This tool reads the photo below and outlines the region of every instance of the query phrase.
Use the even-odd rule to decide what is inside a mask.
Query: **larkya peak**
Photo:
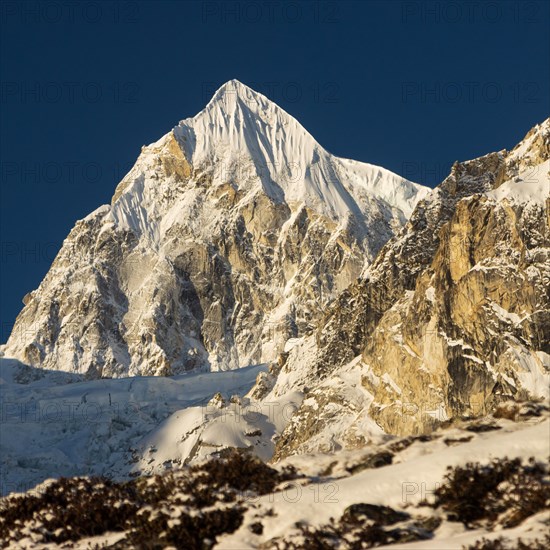
[[[274,360],[289,339],[302,337],[330,299],[355,280],[384,244],[403,226],[417,203],[429,190],[380,167],[337,157],[325,150],[296,119],[258,92],[233,79],[220,88],[202,112],[184,120],[159,140],[144,148],[132,169],[117,186],[111,206],[101,208],[75,226],[39,289],[29,297],[6,348],[8,354],[34,366],[86,373],[92,377],[180,373],[199,368],[223,370]]]

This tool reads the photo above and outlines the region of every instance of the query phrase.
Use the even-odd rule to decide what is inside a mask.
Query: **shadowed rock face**
[[[332,433],[331,449],[355,447],[357,439],[368,441],[371,427],[361,428],[359,419],[363,416],[373,419],[385,432],[397,434],[425,433],[450,417],[484,414],[504,399],[547,395],[550,371],[550,179],[547,174],[550,155],[550,119],[533,129],[514,150],[495,153],[467,162],[455,164],[449,177],[417,206],[405,227],[385,245],[363,276],[334,300],[312,337],[306,339],[300,352],[290,354],[283,369],[286,377],[298,370],[311,374],[300,377],[300,384],[308,389],[303,404],[278,441],[275,459],[318,448],[323,434]],[[323,411],[334,401],[348,402],[334,420]],[[356,394],[358,384],[365,393],[358,401],[348,397]],[[524,185],[535,190],[530,197],[519,192]],[[312,422],[312,410],[316,418],[324,418],[323,422]],[[308,348],[308,361],[301,360]]]
[[[364,267],[401,226],[426,190],[379,167],[336,158],[324,150],[294,119],[264,97],[237,82],[230,82],[220,89],[202,113],[184,121],[157,142],[143,149],[134,167],[117,186],[110,206],[103,206],[75,225],[39,288],[25,297],[25,304],[4,352],[36,367],[84,373],[90,376],[167,375],[197,368],[230,369],[275,359],[289,338],[301,336],[315,326],[328,302],[359,276]]]

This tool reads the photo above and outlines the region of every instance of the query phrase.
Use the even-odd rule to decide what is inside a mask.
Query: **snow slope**
[[[209,422],[219,409],[207,403],[217,391],[227,397],[243,395],[250,389],[259,373],[265,371],[265,366],[260,365],[229,372],[189,374],[173,377],[144,377],[109,380],[86,381],[76,375],[26,368],[15,360],[0,359],[0,402],[2,406],[0,422],[1,494],[25,491],[46,479],[80,475],[104,475],[121,479],[136,471],[149,473],[163,470],[188,457],[177,451],[182,435],[196,428],[196,424]],[[257,437],[252,443],[247,435],[246,411],[234,416],[233,429],[227,429],[225,418],[229,413],[220,410],[218,428],[209,426],[208,437],[215,445],[237,446],[260,445]],[[269,437],[285,426],[273,424],[269,432]],[[251,419],[262,410],[256,409],[248,413]],[[263,425],[270,426],[270,419],[263,416]],[[270,444],[269,438],[261,443]],[[209,454],[204,450],[201,456]]]
[[[499,421],[500,430],[474,435],[458,430],[439,432],[440,437],[428,442],[417,442],[401,452],[391,465],[373,469],[366,469],[354,475],[346,471],[346,464],[360,463],[361,450],[342,455],[311,455],[297,458],[297,467],[307,464],[313,477],[317,462],[317,472],[325,471],[330,463],[333,475],[301,487],[295,484],[286,491],[261,497],[248,512],[241,528],[233,534],[224,536],[216,548],[226,550],[241,550],[258,547],[263,543],[277,537],[290,539],[299,523],[315,526],[328,524],[331,518],[339,518],[349,505],[364,502],[389,506],[396,509],[406,509],[431,495],[434,489],[441,485],[448,466],[464,465],[469,462],[480,462],[484,464],[497,457],[520,458],[526,459],[533,457],[540,461],[546,461],[550,452],[550,422],[547,417],[544,421],[536,419],[526,424],[517,424],[507,421]],[[542,513],[536,521],[528,522],[514,530],[488,533],[484,530],[467,531],[462,525],[445,522],[436,532],[434,539],[416,543],[384,546],[388,548],[420,549],[424,550],[461,549],[463,544],[470,544],[488,534],[490,539],[503,535],[513,538],[539,536],[547,531],[543,523],[548,513]],[[264,528],[260,535],[252,533],[248,526],[260,517]],[[470,440],[450,446],[444,443],[442,435],[460,440],[467,434]]]
[[[487,193],[488,196],[498,201],[506,200],[520,203],[531,202],[543,205],[550,197],[550,159],[538,165],[525,168],[514,178],[504,183],[494,190]]]

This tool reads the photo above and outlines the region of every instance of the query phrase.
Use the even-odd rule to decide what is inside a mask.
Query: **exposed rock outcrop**
[[[284,392],[292,375],[297,385],[308,389],[304,402],[279,440],[274,458],[321,448],[320,434],[331,433],[333,449],[354,447],[344,434],[364,416],[374,420],[388,434],[414,434],[427,432],[449,418],[489,413],[503,399],[548,396],[550,375],[550,179],[548,174],[550,153],[550,119],[535,127],[516,148],[454,165],[450,176],[417,206],[405,228],[386,244],[363,276],[335,299],[314,334],[303,340],[289,356],[283,369],[284,381],[275,385],[274,392]],[[348,403],[333,421],[326,413],[329,400]],[[358,377],[363,391],[362,405],[345,400],[352,390],[356,392]],[[366,441],[374,431],[367,426],[356,435]],[[354,364],[354,382],[342,375],[349,371]],[[312,424],[311,410],[323,421]],[[341,420],[347,415],[353,417],[347,424]]]

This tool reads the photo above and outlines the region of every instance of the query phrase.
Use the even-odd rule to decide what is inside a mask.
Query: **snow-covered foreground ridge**
[[[88,374],[89,378],[176,374],[197,368],[224,370],[274,360],[289,338],[301,337],[315,325],[328,302],[354,280],[402,225],[428,190],[380,167],[332,156],[291,116],[264,96],[233,80],[220,88],[202,112],[183,121],[154,144],[144,146],[136,164],[117,186],[111,205],[103,205],[75,225],[39,288],[24,297],[25,306],[4,349],[6,355],[36,367]]]
[[[97,480],[75,479],[57,482],[51,479],[26,495],[27,505],[16,494],[0,501],[0,544],[16,548],[141,548],[153,545],[190,549],[205,547],[205,540],[211,541],[208,547],[228,550],[267,549],[337,548],[343,550],[375,547],[431,550],[460,549],[482,539],[504,539],[505,545],[498,549],[516,549],[518,538],[529,548],[542,549],[548,529],[549,485],[547,462],[550,451],[548,404],[529,403],[503,405],[493,416],[457,422],[424,437],[384,437],[362,449],[332,454],[315,454],[292,457],[276,465],[274,470],[245,452],[232,451],[193,466],[170,469],[162,475],[139,479],[123,485]],[[464,468],[472,475],[456,479],[453,491],[437,492],[450,484],[445,478],[450,468]],[[212,373],[205,376],[225,381],[231,373]],[[109,381],[110,389],[127,384],[129,380]],[[507,464],[503,474],[491,473],[500,464]],[[98,382],[86,382],[92,394]],[[143,382],[154,385],[162,379],[157,377]],[[187,381],[192,388],[197,382],[190,377]],[[172,381],[181,385],[185,376]],[[520,459],[524,466],[519,469],[515,459]]]
[[[476,424],[436,432],[424,442],[421,437],[409,446],[394,442],[394,450],[404,446],[404,450],[384,456],[381,450],[393,448],[391,443],[341,455],[313,455],[298,457],[288,462],[320,479],[311,485],[306,484],[299,490],[296,484],[277,494],[263,497],[246,515],[244,525],[237,532],[223,539],[217,548],[232,549],[257,548],[261,542],[279,538],[293,540],[296,546],[281,544],[281,548],[300,548],[300,523],[311,526],[330,525],[330,518],[339,518],[349,506],[359,503],[367,503],[411,511],[409,507],[432,497],[434,491],[443,484],[447,468],[478,462],[485,464],[497,458],[532,458],[547,462],[550,451],[549,422],[547,418],[525,425],[512,425],[510,421],[486,422],[496,430],[473,435]],[[433,539],[412,544],[388,545],[389,548],[417,548],[423,550],[457,548],[480,539],[485,532],[481,529],[471,533],[460,526],[444,522],[436,531]],[[513,539],[529,533],[529,526],[538,535],[547,533],[548,513],[540,517],[541,525],[526,526],[513,534]],[[248,526],[261,516],[264,529],[260,537],[252,533]],[[378,464],[373,459],[377,454],[384,459]],[[501,532],[490,537],[495,538],[506,533]],[[349,548],[341,540],[341,548]]]

